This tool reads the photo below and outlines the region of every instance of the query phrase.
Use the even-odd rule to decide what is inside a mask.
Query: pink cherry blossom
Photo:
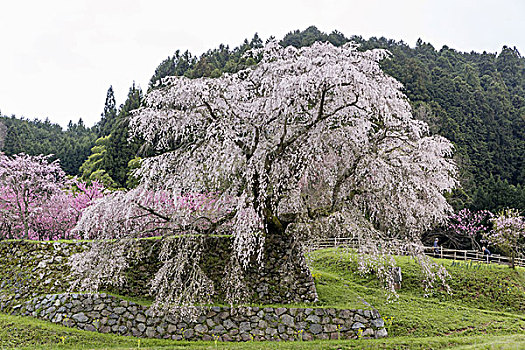
[[[83,183],[70,181],[60,167],[57,161],[49,163],[49,156],[30,156],[21,154],[9,157],[0,152],[0,238],[46,240],[79,238],[71,233],[81,215],[83,210],[95,200],[103,196],[104,187],[95,182],[89,187]],[[72,186],[76,184],[77,190],[73,190]]]
[[[82,286],[88,289],[97,288],[104,276],[112,283],[119,283],[126,260],[122,248],[131,239],[156,228],[172,235],[182,233],[203,234],[198,222],[207,222],[206,232],[231,232],[234,252],[229,268],[238,272],[252,264],[264,264],[261,253],[269,236],[292,235],[298,242],[314,235],[361,235],[369,245],[395,238],[418,244],[422,232],[445,220],[451,209],[443,194],[456,186],[456,167],[452,158],[453,145],[443,137],[430,135],[426,124],[413,118],[409,102],[401,91],[401,84],[381,70],[379,62],[390,54],[383,50],[360,51],[353,43],[338,48],[323,42],[305,48],[283,47],[271,40],[264,48],[248,53],[261,58],[260,63],[234,74],[226,74],[214,79],[206,78],[166,77],[159,88],[148,92],[142,107],[134,111],[129,124],[132,135],[141,138],[156,155],[144,159],[135,174],[142,181],[134,191],[111,194],[87,209],[75,230],[83,234],[95,234],[100,238],[119,237],[121,242],[96,241],[93,251],[76,257],[72,264]],[[208,296],[190,289],[200,284],[179,282],[180,273],[174,270],[190,263],[170,259],[154,278],[155,282],[170,280],[170,288],[155,283],[156,302],[174,305],[208,300]],[[194,263],[187,275],[198,276],[199,281],[206,281]],[[166,238],[163,249],[167,256],[174,243]],[[161,200],[145,200],[157,196],[166,196],[173,210]],[[204,205],[200,196],[215,195]],[[180,253],[181,259],[199,255]],[[428,274],[444,276],[428,267]],[[376,259],[378,265],[390,259]]]

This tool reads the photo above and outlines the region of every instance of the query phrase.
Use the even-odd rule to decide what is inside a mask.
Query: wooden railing
[[[466,261],[468,260],[473,261],[511,265],[511,258],[509,257],[497,254],[493,254],[489,256],[482,253],[484,252],[473,250],[459,250],[440,247],[436,248],[432,247],[427,247],[423,247],[423,248],[426,255],[444,259],[449,259]],[[515,258],[514,261],[515,266],[525,267],[525,259],[519,258]]]
[[[465,261],[469,261],[501,264],[510,265],[511,261],[510,257],[494,254],[490,256],[484,255],[483,252],[474,250],[460,250],[441,247],[436,248],[424,246],[422,248],[425,254],[432,257],[444,259],[449,259]],[[361,245],[357,238],[326,238],[309,242],[306,246],[308,250],[315,250],[327,248],[342,247],[357,248]],[[525,267],[525,259],[519,258],[514,259],[515,266]]]

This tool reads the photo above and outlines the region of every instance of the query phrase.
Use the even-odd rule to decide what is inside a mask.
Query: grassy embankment
[[[0,315],[0,348],[23,347],[32,349],[39,348],[76,349],[134,349],[138,348],[163,349],[181,349],[185,348],[198,349],[355,349],[359,348],[412,349],[520,349],[525,348],[525,269],[512,270],[506,267],[493,265],[465,265],[453,266],[450,260],[441,260],[451,274],[450,285],[453,291],[451,295],[437,289],[430,297],[424,297],[424,291],[421,286],[421,274],[415,262],[406,257],[397,258],[403,272],[403,285],[397,302],[389,302],[375,277],[363,277],[357,274],[355,265],[347,255],[335,250],[323,250],[312,254],[313,272],[320,298],[319,307],[366,308],[368,304],[375,306],[387,320],[390,337],[384,340],[364,340],[278,343],[251,343],[177,342],[123,337],[79,331],[28,318]]]

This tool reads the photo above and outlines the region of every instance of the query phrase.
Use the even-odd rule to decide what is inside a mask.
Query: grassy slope
[[[395,302],[388,302],[384,292],[379,288],[379,282],[372,276],[362,277],[355,273],[357,267],[346,254],[332,250],[317,251],[312,257],[313,274],[316,278],[320,299],[323,304],[353,305],[357,299],[370,304],[377,308],[384,317],[392,317],[389,332],[391,336],[429,336],[452,335],[501,334],[525,333],[525,270],[521,269],[514,271],[504,266],[493,266],[476,269],[464,265],[452,267],[450,259],[440,261],[448,270],[451,275],[450,285],[452,289],[452,296],[439,290],[429,297],[424,297],[425,292],[421,286],[422,277],[416,263],[406,257],[397,258],[403,272],[403,286],[399,293],[399,300]]]
[[[141,339],[140,348],[238,349],[352,349],[356,348],[437,349],[453,348],[464,349],[512,349],[525,348],[525,269],[514,271],[504,267],[495,266],[480,268],[457,266],[451,267],[451,261],[442,261],[451,274],[452,296],[439,290],[429,297],[424,297],[424,292],[420,285],[421,276],[416,264],[407,257],[397,259],[403,271],[403,287],[397,302],[388,302],[375,277],[362,277],[354,273],[356,266],[347,255],[335,250],[317,251],[311,256],[314,276],[316,280],[320,299],[318,306],[328,306],[362,308],[371,304],[390,320],[389,330],[391,338],[384,340],[335,341],[295,343],[251,343],[233,344],[206,342],[191,343]],[[0,348],[18,347],[32,349],[43,348],[136,349],[140,345],[137,338],[92,333],[70,329],[33,319],[9,316],[0,314]]]

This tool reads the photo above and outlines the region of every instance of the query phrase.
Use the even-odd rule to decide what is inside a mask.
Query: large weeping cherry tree
[[[233,251],[228,278],[232,291],[239,291],[239,273],[255,262],[261,265],[263,247],[270,236],[292,237],[299,242],[315,236],[332,235],[359,237],[361,257],[359,265],[362,272],[374,271],[391,287],[390,254],[405,250],[413,254],[420,261],[429,287],[437,277],[443,279],[446,272],[425,259],[418,248],[420,234],[442,220],[450,209],[443,195],[456,185],[451,143],[443,137],[429,135],[427,125],[413,118],[408,101],[401,91],[401,84],[382,71],[378,63],[389,55],[385,50],[360,51],[352,43],[339,48],[321,42],[305,48],[283,47],[271,40],[265,47],[250,53],[260,59],[260,64],[234,74],[224,74],[218,78],[189,79],[184,77],[168,77],[146,96],[144,106],[134,112],[130,122],[132,133],[145,141],[158,155],[144,159],[136,174],[141,180],[139,187],[129,193],[114,195],[87,210],[77,229],[103,238],[122,230],[121,238],[135,237],[147,227],[161,228],[172,235],[177,231],[194,235],[225,230],[233,236]],[[158,300],[167,300],[173,305],[207,300],[206,277],[192,262],[190,254],[202,254],[179,249],[178,259],[168,259],[153,281]],[[76,258],[72,265],[80,275],[83,287],[91,287],[103,277],[115,280],[125,264],[123,248],[104,251],[119,257],[108,264],[103,254],[94,250]],[[167,193],[175,202],[192,194],[213,194],[212,210],[176,208],[167,211],[143,199],[145,193]],[[194,279],[192,284],[177,278],[185,268]],[[136,218],[148,216],[155,224],[142,220],[140,225]],[[234,292],[229,295],[230,301],[237,301],[241,297]],[[168,257],[170,245],[165,243],[163,254]]]

